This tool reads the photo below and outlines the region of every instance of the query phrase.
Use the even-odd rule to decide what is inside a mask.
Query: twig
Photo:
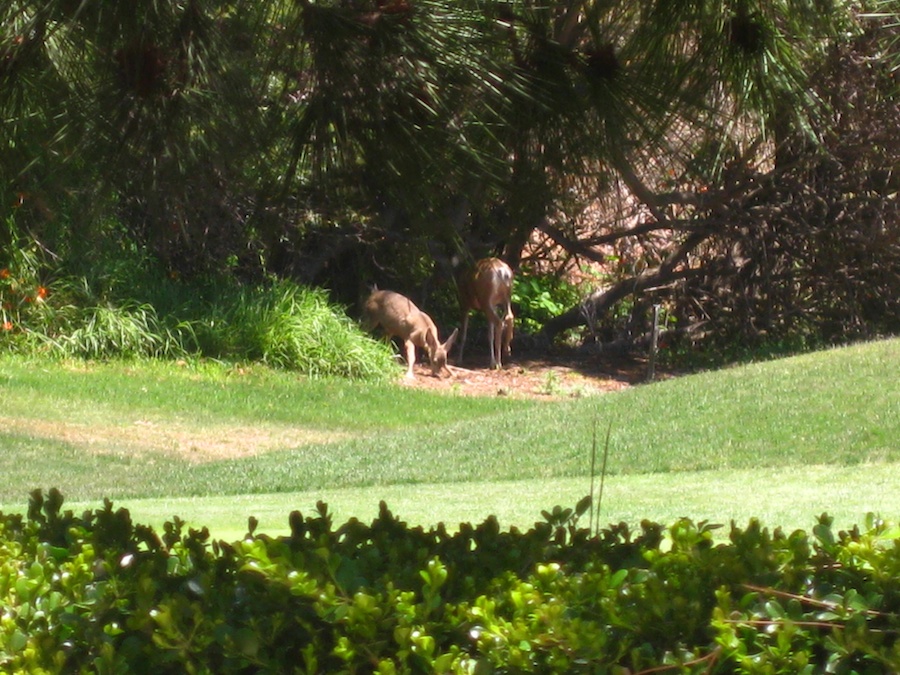
[[[658,353],[659,329],[659,324],[660,304],[657,303],[653,305],[653,312],[652,329],[650,343],[647,380],[651,382],[655,379],[656,362]]]
[[[717,661],[721,651],[721,647],[718,647],[706,655],[683,663],[660,666],[636,672],[635,675],[648,675],[652,673],[658,673],[675,670],[679,670],[704,663],[705,662],[710,662],[706,672],[712,672],[713,667]]]
[[[779,590],[771,588],[761,587],[749,584],[741,584],[742,587],[753,592],[796,600],[803,603],[829,610],[850,610],[838,603],[830,601],[817,599],[806,596]],[[866,608],[863,610],[854,610],[866,615],[874,617],[887,617],[893,615]]]
[[[466,373],[473,374],[477,372],[477,371],[458,366],[453,365],[449,364],[446,364],[447,369],[452,373]]]

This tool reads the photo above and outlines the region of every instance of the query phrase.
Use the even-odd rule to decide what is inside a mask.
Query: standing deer
[[[416,347],[423,348],[428,355],[433,376],[439,377],[446,368],[447,354],[456,338],[459,329],[455,329],[446,342],[441,345],[438,335],[438,331],[432,319],[418,308],[410,299],[398,293],[385,290],[374,290],[365,301],[363,309],[365,326],[370,330],[380,325],[389,338],[396,336],[403,340],[408,368],[406,378],[414,378],[413,368],[416,356]]]
[[[509,356],[514,327],[514,317],[511,307],[511,300],[513,273],[509,265],[497,258],[492,257],[478,260],[472,268],[464,272],[458,281],[459,299],[462,316],[462,325],[459,352],[459,360],[461,365],[467,333],[469,314],[473,309],[483,311],[488,319],[488,338],[490,350],[490,368],[500,368],[502,359]]]

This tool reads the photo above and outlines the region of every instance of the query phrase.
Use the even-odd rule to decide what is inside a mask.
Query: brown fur
[[[428,355],[433,376],[439,376],[446,369],[447,355],[457,335],[456,328],[445,343],[440,343],[437,329],[432,319],[408,298],[396,292],[384,290],[375,290],[369,296],[363,306],[364,321],[369,331],[380,325],[388,337],[398,337],[403,340],[408,369],[405,377],[412,378],[416,347],[424,349]]]
[[[462,323],[459,353],[459,360],[461,365],[467,332],[469,315],[472,310],[484,311],[488,321],[488,337],[491,354],[490,359],[491,368],[501,368],[503,358],[509,358],[514,329],[514,317],[511,307],[513,272],[507,264],[498,258],[486,258],[477,261],[473,268],[463,273],[458,282],[460,308],[462,312]]]

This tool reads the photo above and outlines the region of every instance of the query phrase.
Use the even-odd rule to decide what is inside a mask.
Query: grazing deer
[[[488,321],[488,338],[490,350],[490,365],[491,369],[502,367],[502,357],[508,357],[510,353],[510,344],[513,338],[514,316],[511,307],[511,300],[513,273],[510,267],[500,259],[492,257],[478,260],[474,267],[464,272],[458,281],[459,299],[462,316],[462,324],[458,359],[462,363],[470,310],[479,310],[484,312]]]
[[[456,338],[459,329],[455,329],[446,342],[441,345],[438,335],[438,331],[432,319],[418,308],[410,299],[398,293],[385,290],[374,290],[365,301],[363,309],[365,326],[370,330],[380,325],[388,337],[398,337],[403,340],[408,368],[406,378],[414,378],[413,368],[416,355],[416,347],[424,348],[429,357],[432,375],[438,377],[447,367],[447,354]]]

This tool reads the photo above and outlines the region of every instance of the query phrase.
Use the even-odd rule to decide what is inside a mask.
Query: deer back
[[[386,290],[375,290],[369,296],[364,304],[363,310],[365,323],[369,329],[381,326],[385,333],[392,337],[396,336],[404,340],[411,340],[423,349],[426,345],[426,336],[429,331],[436,333],[436,327],[428,315],[423,312],[407,297],[395,292]]]
[[[498,258],[485,258],[477,261],[473,267],[465,271],[458,283],[460,305],[464,313],[473,310],[485,311],[490,307],[501,305],[506,309],[509,305],[512,291],[513,273],[510,267],[504,262]]]
[[[407,297],[393,291],[377,290],[372,292],[365,302],[363,308],[364,322],[370,330],[380,325],[387,335],[392,337],[396,336],[425,350],[428,354],[432,370],[436,374],[446,367],[447,354],[457,335],[456,329],[444,344],[440,342],[437,328],[430,316],[421,310]]]

